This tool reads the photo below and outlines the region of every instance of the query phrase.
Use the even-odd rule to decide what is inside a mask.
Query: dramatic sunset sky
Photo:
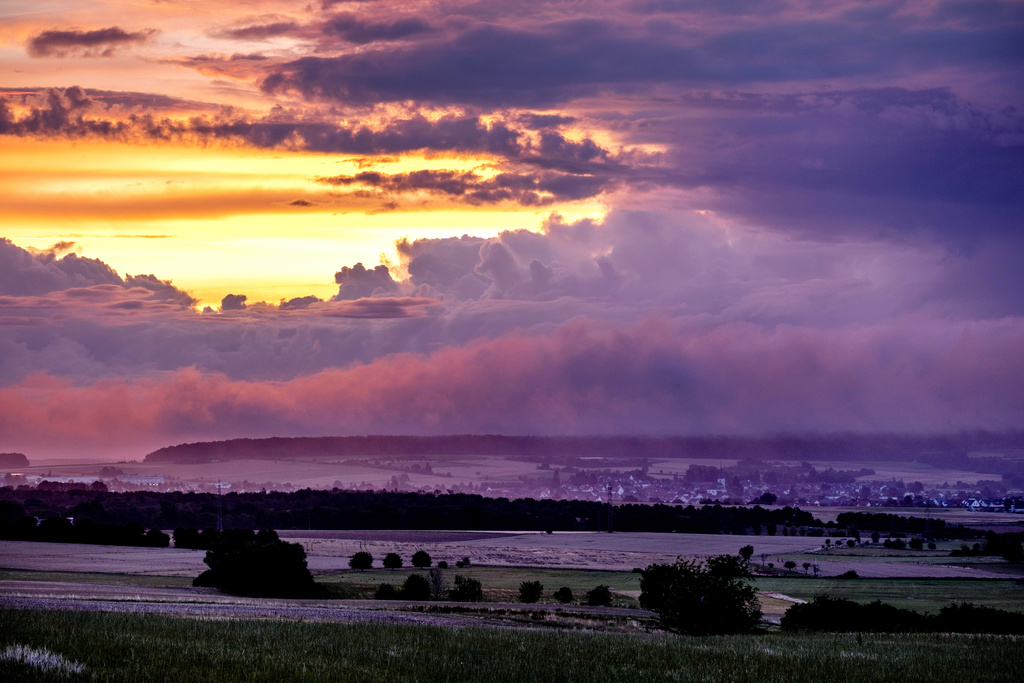
[[[154,448],[179,442],[237,437],[387,433],[622,434],[773,434],[783,432],[937,432],[1024,429],[1024,3],[1019,0],[589,0],[559,1],[381,0],[37,0],[0,4],[0,451],[39,456],[139,457]]]

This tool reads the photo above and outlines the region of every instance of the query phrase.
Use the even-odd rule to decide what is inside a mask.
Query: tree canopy
[[[255,597],[309,598],[326,597],[326,589],[315,583],[308,569],[305,552],[301,545],[280,540],[274,531],[266,530],[255,533],[250,530],[228,530],[221,533],[215,546],[207,551],[204,561],[210,568],[198,576],[193,582],[194,586],[214,587],[234,594]]]
[[[738,556],[720,555],[703,561],[678,559],[674,564],[652,564],[641,572],[640,606],[657,611],[664,627],[677,632],[695,635],[741,633],[751,631],[760,624],[761,613],[755,589],[749,582],[751,576],[747,562]]]

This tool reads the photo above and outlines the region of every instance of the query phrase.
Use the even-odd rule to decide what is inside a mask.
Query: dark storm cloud
[[[713,187],[717,193],[704,206],[763,225],[804,234],[837,235],[854,233],[895,236],[930,233],[963,247],[989,235],[1018,233],[1024,198],[1024,116],[1012,109],[994,111],[976,106],[946,90],[916,90],[885,88],[780,96],[744,95],[690,98],[684,106],[691,114],[675,121],[664,120],[640,133],[640,140],[657,140],[690,134],[672,153],[671,170],[660,178],[683,187]]]
[[[548,106],[595,94],[640,92],[655,86],[688,87],[733,87],[837,78],[881,76],[907,69],[922,71],[955,67],[985,67],[1006,73],[1024,57],[1020,24],[968,27],[902,20],[891,24],[846,22],[830,19],[749,23],[717,31],[666,31],[663,22],[637,27],[605,19],[581,18],[529,26],[468,23],[449,28],[443,37],[396,48],[374,49],[335,56],[306,56],[279,67],[261,85],[267,93],[294,91],[311,100],[334,100],[350,104],[413,100],[423,102],[494,107]]]
[[[113,94],[105,92],[97,95],[76,86],[64,90],[52,89],[0,98],[0,134],[132,137],[155,140],[190,139],[234,139],[261,148],[289,145],[307,151],[372,155],[393,154],[423,150],[483,153],[518,159],[533,165],[576,172],[591,172],[598,168],[611,170],[616,162],[612,154],[589,139],[570,140],[551,127],[565,123],[562,117],[532,119],[528,116],[513,116],[507,121],[470,114],[448,114],[432,118],[419,114],[391,118],[379,129],[356,123],[348,125],[306,120],[283,111],[274,111],[261,119],[229,114],[216,117],[196,116],[186,120],[137,115],[115,120],[103,117],[103,104],[119,101]],[[168,107],[197,108],[199,104],[176,99],[161,104]],[[11,104],[26,106],[28,110],[19,117],[12,109]],[[129,93],[120,99],[126,102],[135,101],[134,94]],[[532,123],[544,124],[542,128],[530,127]]]
[[[42,32],[30,38],[26,47],[29,56],[38,58],[49,57],[111,57],[121,46],[143,43],[151,39],[158,32],[152,28],[134,32],[126,31],[119,27],[115,26],[90,31],[70,30],[50,30]]]
[[[558,173],[541,173],[531,174],[503,172],[487,179],[470,172],[422,170],[391,175],[368,171],[349,176],[339,176],[316,179],[321,183],[336,186],[364,186],[374,188],[384,193],[400,194],[419,191],[456,199],[472,205],[484,205],[510,202],[526,206],[542,206],[554,203],[594,197],[610,189],[614,181],[610,178]]]
[[[323,24],[323,32],[332,36],[336,36],[349,43],[362,44],[385,41],[394,41],[420,34],[428,33],[434,30],[428,22],[418,17],[406,17],[398,18],[387,21],[367,21],[354,14],[346,13],[333,16]]]

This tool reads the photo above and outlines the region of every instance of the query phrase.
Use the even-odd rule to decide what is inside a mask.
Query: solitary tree
[[[420,550],[412,555],[412,563],[415,568],[423,568],[430,567],[432,563],[432,558],[426,551]]]
[[[388,569],[394,570],[402,567],[403,562],[400,556],[396,553],[391,552],[386,555],[383,560],[383,566]]]
[[[372,567],[373,557],[369,552],[359,551],[350,559],[349,564],[350,568],[354,569],[363,570],[369,569]]]
[[[747,545],[739,548],[739,553],[745,563],[749,563],[750,560],[754,553],[754,549],[752,545]]]
[[[448,587],[447,582],[443,568],[439,567],[434,567],[428,573],[428,582],[430,586],[430,594],[431,600],[442,600],[446,595]]]
[[[784,562],[784,566],[787,570],[791,570],[795,569],[796,565],[796,561],[788,560]]]
[[[376,591],[375,590],[374,598],[378,600],[398,600],[401,596],[399,591],[392,583],[381,583]]]
[[[520,584],[519,591],[519,601],[525,603],[536,603],[540,598],[543,591],[543,585],[538,581],[524,581]]]
[[[409,576],[403,584],[401,591],[401,598],[408,600],[426,601],[430,599],[430,585],[426,578],[421,574],[416,573]]]
[[[591,606],[607,606],[611,605],[612,596],[609,586],[605,585],[599,585],[587,593],[587,604]]]
[[[478,580],[462,576],[456,576],[454,582],[454,588],[449,590],[449,599],[453,601],[464,602],[478,602],[482,600],[483,596],[481,583]]]
[[[565,604],[571,603],[573,599],[573,595],[572,590],[568,587],[563,587],[554,592],[553,597],[559,602]]]
[[[802,566],[805,570],[805,574],[807,574],[810,569],[812,565],[812,563],[808,562],[804,562]]]
[[[307,567],[305,552],[300,544],[280,541],[275,531],[269,530],[261,531],[257,534],[250,530],[228,530],[221,534],[216,545],[206,553],[204,561],[210,568],[198,576],[193,582],[194,586],[214,587],[234,594],[257,597],[270,597],[303,598],[323,597],[327,594],[323,587],[315,583]]]
[[[740,633],[752,630],[760,623],[761,613],[755,589],[749,582],[751,576],[747,563],[737,556],[721,555],[703,561],[678,559],[674,564],[653,564],[641,573],[640,606],[657,611],[662,623],[667,629],[690,634],[711,634]]]

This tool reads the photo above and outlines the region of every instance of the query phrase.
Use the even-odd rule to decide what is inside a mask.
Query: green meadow
[[[15,646],[28,646],[27,663],[0,660],[0,679],[11,681],[419,681],[638,681],[748,681],[757,683],[836,680],[853,681],[895,681],[918,680],[957,683],[967,680],[1006,681],[1019,680],[1020,638],[987,636],[861,634],[798,636],[776,633],[758,635],[692,638],[660,634],[615,634],[494,628],[459,628],[371,623],[351,624],[238,620],[200,620],[137,614],[23,610],[4,610],[0,612],[0,656]]]

